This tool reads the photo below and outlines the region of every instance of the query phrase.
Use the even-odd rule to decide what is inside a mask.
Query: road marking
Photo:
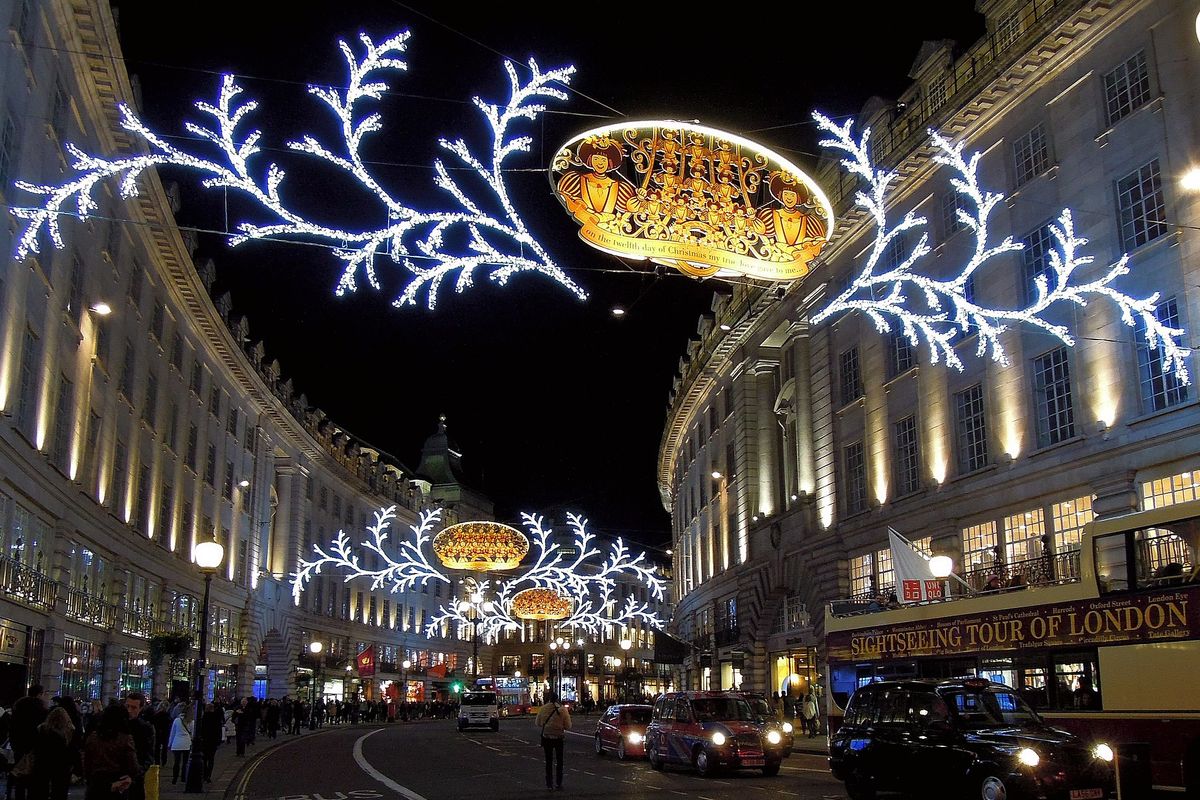
[[[234,796],[236,800],[246,800],[246,789],[254,772],[268,756],[289,745],[327,733],[332,733],[335,729],[326,729],[311,735],[289,740],[257,755],[245,767],[240,779]]]
[[[427,800],[423,796],[395,782],[369,764],[363,754],[363,742],[371,736],[385,729],[381,728],[370,732],[356,740],[353,749],[353,756],[359,767],[371,777],[409,800]]]

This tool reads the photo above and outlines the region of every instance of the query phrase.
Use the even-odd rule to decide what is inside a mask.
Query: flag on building
[[[364,677],[373,676],[376,670],[375,645],[371,645],[359,653],[356,659],[359,677]]]
[[[896,585],[896,593],[899,603],[913,603],[944,598],[945,586],[944,581],[933,577],[929,565],[929,560],[927,556],[917,551],[911,542],[889,527],[888,532]]]

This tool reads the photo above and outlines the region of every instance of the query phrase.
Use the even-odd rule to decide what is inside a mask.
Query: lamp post
[[[479,667],[478,660],[479,630],[483,621],[480,615],[480,610],[489,614],[494,608],[492,601],[484,599],[481,592],[474,588],[468,600],[459,601],[458,608],[460,613],[467,615],[472,624],[472,633],[473,655],[472,659],[473,671],[473,678],[472,691],[478,687]]]
[[[310,652],[317,661],[317,665],[314,673],[312,685],[312,702],[310,708],[310,730],[316,730],[317,726],[318,713],[317,709],[318,695],[318,685],[321,679],[321,668],[323,661],[321,654],[323,649],[323,644],[319,641],[312,641],[309,646]]]
[[[406,703],[408,694],[407,672],[411,666],[411,661],[408,659],[404,659],[401,664],[402,668],[402,672],[401,693],[400,702]]]
[[[619,660],[626,664],[626,669],[628,669],[628,663],[629,659],[628,652],[632,646],[632,641],[629,637],[624,637],[620,640],[619,645],[624,654],[624,658]],[[624,671],[621,674],[621,702],[628,702],[628,687]]]
[[[549,646],[553,656],[556,658],[557,677],[556,686],[556,693],[561,701],[562,698],[563,668],[563,657],[569,649],[571,645],[570,641],[566,640],[562,637],[557,637]]]
[[[186,793],[200,793],[204,791],[203,787],[205,771],[204,758],[199,731],[200,720],[203,716],[208,630],[210,587],[213,576],[220,567],[224,554],[222,545],[215,541],[199,542],[194,549],[194,559],[205,579],[203,598],[201,608],[201,621],[198,656],[195,663],[194,693],[195,697],[192,744],[188,765],[185,789]]]

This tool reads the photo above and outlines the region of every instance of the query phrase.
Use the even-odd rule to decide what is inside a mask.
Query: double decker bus
[[[1068,568],[1036,570],[1006,584],[961,594],[950,587],[942,600],[889,608],[874,602],[836,602],[828,606],[825,619],[829,726],[836,731],[850,695],[873,681],[898,678],[987,678],[1013,687],[1051,724],[1090,740],[1113,742],[1118,753],[1149,749],[1152,783],[1159,789],[1188,791],[1188,797],[1200,797],[1200,534],[1200,500],[1090,522]]]

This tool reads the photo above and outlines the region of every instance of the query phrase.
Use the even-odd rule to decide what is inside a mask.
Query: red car
[[[654,706],[651,724],[646,729],[646,751],[651,768],[661,771],[667,763],[691,766],[702,776],[710,776],[722,768],[740,769],[759,768],[765,776],[776,776],[780,771],[784,748],[782,734],[776,730],[764,730],[745,698],[736,693],[715,691],[699,692],[690,691],[669,693],[659,698]]]
[[[596,755],[603,755],[606,750],[615,752],[620,760],[645,757],[645,733],[652,716],[653,706],[634,704],[617,704],[609,707],[598,720],[594,741]]]

